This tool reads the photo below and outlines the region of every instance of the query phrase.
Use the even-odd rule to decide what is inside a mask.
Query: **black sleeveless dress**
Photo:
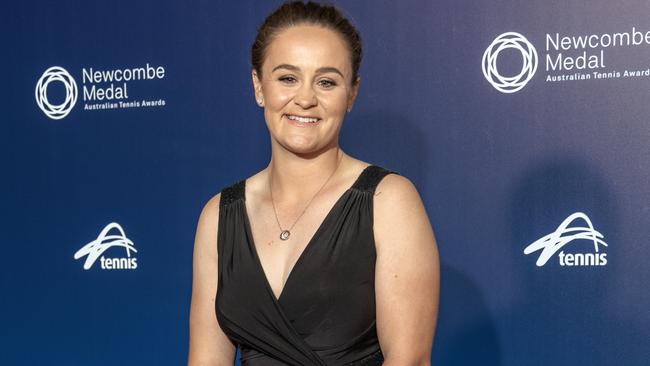
[[[376,332],[374,279],[376,255],[373,231],[373,200],[375,188],[383,177],[393,172],[372,164],[363,170],[354,183],[335,203],[305,248],[291,271],[280,296],[276,298],[267,280],[257,254],[245,205],[245,179],[221,190],[218,232],[218,287],[215,308],[218,322],[231,341],[240,347],[242,366],[259,366],[292,365],[299,366],[322,365],[352,365],[359,366],[382,365],[383,359]]]

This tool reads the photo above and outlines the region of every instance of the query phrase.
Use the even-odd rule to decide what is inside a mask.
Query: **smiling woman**
[[[271,136],[284,147],[301,153],[333,151],[346,111],[350,109],[354,101],[359,82],[352,82],[352,73],[343,40],[331,30],[319,26],[309,25],[296,25],[282,32],[268,48],[266,59],[260,71],[253,70],[253,80],[256,97],[264,108],[264,113]]]
[[[240,348],[242,365],[428,365],[437,315],[439,284],[439,261],[434,235],[418,192],[410,181],[399,174],[349,156],[339,147],[339,135],[345,115],[352,109],[360,84],[361,41],[357,31],[336,8],[313,3],[288,2],[270,14],[260,28],[252,48],[252,81],[257,104],[262,107],[271,142],[271,158],[267,167],[253,176],[226,187],[206,204],[199,219],[195,244],[191,311],[189,365],[232,365],[236,347]]]

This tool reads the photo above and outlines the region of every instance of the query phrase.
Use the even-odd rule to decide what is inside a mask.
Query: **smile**
[[[319,118],[311,117],[304,117],[300,116],[292,115],[287,114],[286,116],[289,120],[294,121],[301,123],[315,123],[319,121],[320,120]]]

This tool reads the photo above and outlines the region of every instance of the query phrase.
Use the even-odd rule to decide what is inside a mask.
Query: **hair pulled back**
[[[357,80],[362,57],[362,43],[359,33],[346,17],[336,7],[313,2],[290,1],[283,4],[269,15],[258,29],[256,37],[251,49],[251,62],[254,69],[261,78],[262,65],[266,55],[266,50],[277,34],[289,27],[299,25],[317,25],[334,31],[342,37],[347,45],[350,54],[353,73],[352,83]]]

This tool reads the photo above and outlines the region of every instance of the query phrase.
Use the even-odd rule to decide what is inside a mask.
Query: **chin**
[[[319,150],[318,146],[315,146],[311,144],[287,144],[287,146],[286,146],[288,150],[297,154],[307,154],[316,152]]]
[[[323,148],[313,140],[309,141],[304,138],[289,138],[282,141],[281,145],[287,150],[292,152],[296,154],[312,154],[319,151]]]

